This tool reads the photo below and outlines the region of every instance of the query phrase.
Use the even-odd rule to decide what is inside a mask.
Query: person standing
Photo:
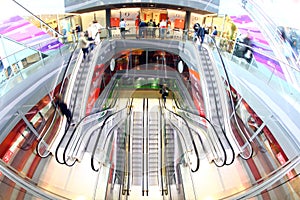
[[[88,41],[90,41],[89,46],[90,44],[90,50],[92,51],[94,49],[95,45],[95,40],[96,36],[100,33],[99,32],[101,33],[101,31],[103,28],[95,19],[92,24],[91,23],[88,29]],[[99,36],[100,38],[100,35]]]
[[[211,34],[211,37],[213,41],[211,41],[215,43],[216,41],[216,39],[215,39],[218,33],[216,26],[214,26],[214,28]]]
[[[170,17],[167,17],[166,24],[166,31],[167,37],[170,37],[171,33],[171,22],[169,18]]]
[[[194,31],[193,40],[195,43],[197,39],[198,29],[200,28],[200,24],[199,23],[195,23],[193,27]]]
[[[101,42],[101,30],[100,28],[96,34],[94,41],[94,44],[97,45]]]
[[[145,21],[141,20],[139,26],[139,38],[145,38],[146,36],[146,29],[147,25]]]
[[[167,25],[166,21],[163,19],[162,18],[162,22],[161,20],[159,27],[160,25],[160,35],[161,39],[164,39],[165,37]]]
[[[90,23],[88,28],[87,29],[87,39],[89,42],[89,47],[92,51],[94,47],[93,30],[92,23]]]
[[[169,94],[169,92],[167,88],[167,85],[165,84],[163,84],[162,89],[161,87],[160,93],[162,96],[162,97],[164,104],[166,103],[166,99]]]
[[[92,41],[88,41],[84,35],[84,34],[82,31],[79,39],[79,47],[82,49],[83,53],[83,59],[86,59],[87,54],[88,56],[89,50],[89,46],[91,42],[94,42]]]
[[[95,38],[97,33],[103,29],[103,27],[99,24],[101,23],[99,23],[95,20],[94,20],[91,27],[92,27],[91,32],[93,41]]]
[[[124,18],[122,18],[119,26],[120,28],[121,39],[125,39],[126,26],[126,22],[125,22]]]
[[[4,64],[3,64],[1,56],[0,57],[0,85],[4,80],[5,82],[4,68]]]
[[[78,24],[75,25],[75,30],[77,38],[77,42],[78,41],[80,37],[80,33],[82,32],[81,26]]]
[[[139,30],[140,18],[141,17],[137,16],[135,21],[136,33],[136,37],[138,40],[139,36]]]

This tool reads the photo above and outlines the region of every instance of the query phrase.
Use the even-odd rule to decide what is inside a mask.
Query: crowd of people
[[[137,16],[135,21],[136,37],[137,39],[144,38],[154,38],[158,37],[162,39],[166,38],[169,30],[171,27],[171,21],[168,19],[170,18],[164,19],[163,19],[158,23],[156,23],[156,21],[152,19],[151,19],[148,21],[146,21]],[[124,19],[121,19],[120,25],[119,26],[120,30],[121,38],[125,39],[126,27],[126,23]],[[157,30],[159,30],[159,32],[157,35]]]
[[[100,24],[100,23],[95,20],[93,22],[89,24],[89,26],[86,31],[83,31],[79,32],[78,40],[79,46],[82,50],[83,54],[83,59],[85,60],[87,57],[90,51],[92,51],[95,47],[95,45],[99,44],[101,40],[101,39],[100,35],[103,28]]]

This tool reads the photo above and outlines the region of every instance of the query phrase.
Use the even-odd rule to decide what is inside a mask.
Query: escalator
[[[197,172],[199,168],[199,157],[197,147],[193,141],[194,140],[191,134],[187,133],[191,131],[188,127],[189,126],[183,118],[165,107],[162,111],[163,115],[163,131],[164,137],[162,137],[163,146],[162,150],[164,155],[162,160],[163,164],[163,170],[162,177],[165,182],[163,185],[165,186],[163,193],[166,199],[182,200],[183,199],[195,199],[195,194],[192,181],[191,173]],[[192,169],[192,166],[196,166],[196,169]],[[195,160],[196,159],[196,164],[192,164]]]
[[[143,171],[142,173],[143,165],[143,117],[143,113],[139,111],[133,111],[132,129],[131,136],[131,145],[132,151],[131,155],[132,169],[132,186],[141,186],[143,181]]]
[[[126,132],[126,125],[124,122],[115,132],[116,138],[115,136],[116,140],[114,147],[116,160],[111,169],[113,169],[113,175],[111,179],[111,182],[108,182],[107,187],[105,199],[110,200],[117,199],[115,198],[120,199],[120,195],[125,195],[127,191],[128,192],[126,184],[128,180],[126,175],[127,171],[126,166],[125,168],[127,155],[126,154],[126,142],[127,137]]]
[[[132,116],[131,129],[130,135],[131,157],[131,176],[130,193],[129,198],[136,199],[137,197],[141,198],[149,196],[154,197],[159,199],[162,198],[161,189],[161,177],[160,173],[161,165],[161,158],[160,139],[161,141],[160,132],[160,118],[159,111],[158,100],[148,99],[134,99],[134,108]]]
[[[168,184],[173,185],[171,184],[175,184],[175,163],[174,165],[175,159],[175,153],[174,134],[174,130],[175,129],[171,128],[170,124],[167,123],[165,126],[165,143],[166,161],[166,168],[168,179]]]
[[[149,115],[148,124],[149,122],[148,129],[148,140],[149,144],[148,149],[148,156],[149,176],[149,186],[157,186],[159,183],[159,172],[160,168],[159,163],[160,157],[159,159],[160,154],[159,149],[159,132],[160,134],[159,125],[159,114],[158,112],[150,111],[148,117]]]
[[[218,72],[216,72],[214,68],[208,51],[206,48],[202,47],[199,55],[200,55],[201,62],[205,77],[207,88],[208,96],[212,97],[208,99],[209,111],[208,115],[210,123],[213,125],[216,134],[211,134],[211,141],[213,142],[218,155],[216,159],[214,159],[215,165],[220,166],[229,165],[233,163],[235,157],[235,153],[232,146],[229,141],[227,134],[225,130],[226,118],[224,115],[223,106],[226,102],[224,104],[224,99],[222,99],[222,95],[224,95],[219,92],[224,88],[219,88],[218,78],[217,76]]]
[[[132,104],[133,109],[127,121],[120,125],[115,130],[115,142],[112,146],[113,157],[111,159],[112,163],[110,169],[110,174],[108,179],[105,199],[138,199],[148,198],[148,196],[154,197],[157,199],[169,198],[168,193],[167,178],[164,179],[164,183],[162,184],[162,173],[161,175],[162,161],[163,151],[160,147],[162,141],[168,141],[166,153],[168,162],[167,167],[166,174],[174,179],[175,175],[175,159],[174,155],[175,150],[174,143],[174,137],[170,125],[169,128],[170,130],[168,134],[169,139],[167,140],[162,139],[161,134],[161,123],[160,125],[161,116],[159,110],[158,100],[140,99],[133,99]],[[162,194],[162,186],[163,184],[166,192]],[[175,180],[171,183],[175,185]],[[174,186],[174,191],[176,191],[176,186]]]
[[[116,168],[115,173],[118,178],[116,182],[116,183],[121,185],[123,180],[122,181],[124,174],[125,170],[126,148],[126,133],[124,132],[125,128],[125,124],[124,124],[119,127],[117,131],[116,151]]]
[[[56,148],[55,154],[57,162],[61,164],[65,164],[68,166],[72,166],[77,161],[71,155],[76,147],[76,144],[81,137],[81,135],[74,131],[78,128],[79,123],[86,118],[81,116],[85,116],[86,112],[84,106],[86,101],[84,92],[87,87],[87,81],[89,74],[90,68],[93,66],[89,64],[91,63],[82,62],[79,67],[77,72],[73,78],[74,80],[74,84],[70,93],[70,103],[69,108],[72,113],[72,122],[76,126],[66,126],[65,132]]]

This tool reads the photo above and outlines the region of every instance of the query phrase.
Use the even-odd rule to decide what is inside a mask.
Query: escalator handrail
[[[79,120],[79,121],[76,125],[73,131],[69,140],[68,141],[63,153],[63,158],[64,164],[65,164],[70,167],[74,165],[77,160],[75,160],[70,164],[67,163],[67,150],[69,146],[71,143],[72,138],[75,136],[75,133],[77,129],[85,119],[91,116],[100,114],[101,113],[107,112],[113,110],[114,110],[115,106],[116,106],[117,98],[114,98],[114,101],[110,102],[111,104],[106,108],[100,111],[95,112],[85,116]],[[63,137],[63,139],[66,135],[68,131],[68,129],[67,129]],[[77,99],[78,91],[77,89],[76,98],[74,99]],[[73,113],[75,108],[76,107],[73,107]],[[60,144],[57,146],[60,146],[61,142]],[[62,138],[61,143],[63,140]],[[92,136],[93,135],[89,136],[92,137]]]
[[[50,200],[69,199],[65,197],[46,189],[47,188],[43,188],[31,179],[26,176],[21,172],[17,170],[7,163],[0,159],[0,169],[3,174],[2,176],[5,176],[10,181],[15,183],[17,185],[9,185],[15,190],[19,187],[19,188],[24,188],[22,189],[26,190],[26,194],[36,198],[38,197],[45,200],[48,199]],[[2,179],[2,181],[1,182],[5,184]],[[1,194],[1,198],[3,194]],[[12,184],[14,183],[9,183]],[[18,187],[14,187],[17,186],[18,186]]]
[[[166,187],[164,186],[169,184],[167,182],[168,177],[167,179],[168,176],[166,176],[166,184],[165,183],[164,185],[163,173],[163,169],[167,170],[166,169],[166,166],[164,164],[162,153],[161,153],[160,160],[160,167],[161,183],[161,189],[162,193],[161,193],[163,196],[165,191],[167,196],[168,191],[164,189]],[[163,150],[163,142],[162,138],[166,138],[165,136],[167,135],[162,136],[163,131],[162,133],[163,128],[162,127],[163,119],[162,115],[163,116],[161,101],[159,101],[159,106],[160,110],[159,108],[160,113],[159,117],[161,118],[159,118],[160,124],[160,139],[161,137],[160,142],[160,144],[161,152],[164,152],[166,150]],[[165,131],[164,132],[165,134]],[[165,159],[165,156],[164,157]]]
[[[191,111],[189,111],[179,107],[177,100],[174,98],[173,97],[174,104],[175,102],[176,109],[182,112],[193,115],[196,117],[199,117],[205,119],[212,128],[216,136],[217,135],[218,135],[214,125],[212,123],[207,117],[203,116],[200,115]],[[226,162],[225,158],[224,161],[221,165],[216,163],[214,159],[213,161],[217,167],[221,167],[225,165],[225,160]],[[226,152],[224,146],[221,142],[219,138],[219,142],[222,148],[224,155],[226,155]],[[191,123],[195,123],[197,124],[200,123],[196,121],[191,118],[189,118],[189,119]],[[197,132],[197,136],[201,138],[201,137]]]
[[[119,113],[123,111],[128,108],[128,105],[129,104],[131,105],[129,108],[131,109],[132,106],[132,101],[130,102],[128,102],[128,104],[123,108],[122,108],[119,110],[113,113],[112,113],[104,119],[103,123],[100,128],[99,133],[95,142],[95,144],[92,152],[91,159],[91,166],[94,171],[98,172],[99,171],[99,167],[97,170],[94,165],[94,161],[95,153],[97,149],[97,145],[99,141],[101,135],[104,127],[105,127],[106,123],[110,118]]]
[[[65,164],[69,166],[73,166],[74,165],[76,161],[75,161],[71,164],[67,164],[66,159],[66,149],[68,148],[65,148],[63,155],[63,162],[59,161],[58,156],[58,152],[60,147],[63,142],[63,141],[67,134],[70,127],[70,123],[69,125],[68,123],[65,129],[64,134],[59,143],[56,149],[55,154],[56,160],[61,164]],[[66,78],[66,76],[67,68],[64,73],[64,78],[60,88],[60,93],[59,91],[60,95],[63,89],[63,85]],[[77,99],[79,98],[77,98],[79,91],[80,88],[78,86],[75,95],[75,102],[72,103],[74,104],[72,105],[76,105]],[[74,135],[73,132],[70,139],[69,140],[67,144],[67,147],[70,143],[70,142]],[[81,73],[80,76],[79,80],[80,82],[82,81],[83,73]],[[71,113],[72,113],[74,113],[75,109],[75,106],[73,106]],[[80,122],[84,120],[88,116],[85,116],[84,119],[81,119],[80,118]],[[77,41],[76,46],[76,50],[79,43]],[[71,116],[71,122],[73,118],[73,114],[72,115]],[[99,113],[101,112],[103,111],[99,111]],[[70,58],[69,63],[71,60]],[[75,128],[78,127],[77,125]],[[72,54],[74,52],[73,50]],[[71,107],[70,105],[69,107]]]
[[[131,123],[127,122],[126,123],[130,125],[127,127],[126,132],[127,130],[129,135],[128,138],[129,138],[127,142],[128,142],[128,146],[127,144],[129,150],[127,151],[126,152],[127,156],[126,154],[127,159],[128,157],[127,162],[128,162],[127,165],[127,174],[128,172],[127,176],[128,180],[127,181],[127,195],[131,194],[130,193],[130,182],[131,170],[130,172],[131,166],[131,157],[129,152],[131,152],[130,149],[131,148],[130,145],[130,137],[131,139],[130,133],[131,127]],[[129,113],[128,114],[127,121],[129,118],[129,122],[132,115],[132,106],[133,98],[130,105]],[[125,173],[126,173],[125,169],[124,172]],[[124,166],[125,168],[125,165]]]
[[[233,111],[233,114],[236,126],[238,127],[239,132],[243,135],[246,140],[246,142],[249,146],[250,150],[250,153],[248,157],[244,157],[242,153],[239,154],[242,158],[246,160],[252,157],[253,153],[253,148],[249,140],[244,134],[238,122],[237,118],[236,107],[235,109],[233,98],[231,89],[229,89],[229,92],[228,91],[231,106]],[[224,70],[225,76],[224,78],[226,78],[228,86],[230,88],[232,87],[231,83],[226,67],[223,59],[220,52],[219,48],[218,48],[216,43],[214,39],[210,36],[208,36],[209,38],[212,42],[217,51],[219,57],[222,65],[222,69]],[[233,162],[233,159],[232,161],[230,164],[234,163]],[[231,145],[230,142],[229,144]]]
[[[44,156],[40,153],[39,149],[41,145],[42,142],[43,144],[44,139],[53,126],[56,120],[57,112],[58,112],[57,107],[53,101],[52,104],[53,105],[55,109],[55,113],[53,117],[50,125],[48,129],[42,138],[40,138],[40,139],[37,146],[36,147],[36,151],[39,156],[43,158],[45,158],[49,156],[51,152],[49,151],[48,150],[48,154]],[[62,85],[64,84],[67,74],[67,72],[69,68],[71,61],[72,60],[75,53],[74,52],[76,51],[78,43],[76,43],[76,45],[71,54],[68,60],[67,64],[63,73],[63,80],[60,86],[59,93],[61,93],[62,89]],[[57,161],[61,164],[63,164],[58,159]],[[51,99],[51,96],[50,97]]]
[[[68,148],[65,148],[63,155],[63,162],[60,162],[58,158],[58,152],[61,145],[68,132],[69,128],[69,124],[66,128],[66,129],[63,136],[60,141],[56,149],[55,154],[56,160],[61,164],[65,164],[69,166],[73,166],[75,164],[76,160],[71,163],[72,164],[67,164],[66,159],[66,149]],[[111,106],[115,106],[116,101],[110,103],[113,104],[109,106],[103,110],[97,112],[86,116],[79,120],[79,123],[76,125],[75,130],[76,130],[80,123],[84,120],[91,115],[95,114],[99,114],[100,112],[107,111],[112,108],[111,107]],[[74,103],[75,105],[78,98],[77,97],[79,92],[79,88],[78,86],[75,96],[75,103]],[[69,140],[67,144],[68,147],[71,141],[71,140],[75,134],[74,133],[76,132],[73,132],[70,139]],[[81,73],[80,78],[80,82],[82,79],[83,73]],[[75,107],[74,105],[72,112],[73,113],[74,113]],[[77,44],[78,46],[78,43]]]
[[[215,101],[214,102],[216,106],[217,119],[219,123],[220,127],[220,129],[228,145],[229,146],[232,153],[232,157],[231,161],[227,162],[227,157],[228,159],[227,153],[218,132],[217,132],[216,136],[222,149],[224,153],[224,161],[222,165],[220,166],[228,165],[232,164],[234,162],[235,156],[235,152],[232,145],[229,140],[225,130],[222,124],[220,117],[219,110],[221,110],[217,108],[217,103],[215,90],[212,90],[214,94],[213,97]],[[215,41],[209,36],[208,36],[210,40]],[[204,57],[205,61],[208,61],[208,59]],[[211,58],[211,56],[209,54],[209,59],[212,59]],[[212,76],[210,73],[210,78],[212,78]],[[217,165],[219,165],[215,163],[217,162],[214,163]],[[208,51],[207,48],[206,51]],[[220,103],[222,104],[221,101]],[[211,62],[211,60],[209,61]],[[221,106],[222,108],[222,105]]]
[[[197,172],[200,166],[200,160],[198,151],[193,137],[189,126],[185,118],[178,114],[174,112],[167,108],[165,104],[163,106],[164,109],[173,114],[181,119],[182,119],[186,126],[188,130],[189,135],[191,139],[192,143],[197,159],[197,164],[195,169],[191,169],[192,172]]]

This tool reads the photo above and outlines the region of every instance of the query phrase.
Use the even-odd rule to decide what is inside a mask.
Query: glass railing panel
[[[156,39],[177,40],[186,40],[188,36],[188,32],[187,30],[179,29],[164,29],[164,30],[158,27],[143,27],[143,28],[132,26],[128,26],[127,28],[126,26],[125,37],[127,39]],[[105,37],[106,36],[110,37],[114,39],[122,39],[121,36],[119,27],[112,27],[108,29],[104,29],[103,32],[104,35],[100,35]],[[106,32],[107,33],[109,34],[107,36]]]
[[[76,42],[76,36],[71,32],[66,32],[64,36],[61,30],[59,33],[58,27],[54,27],[47,24],[43,19],[37,17],[31,16],[27,16],[29,17],[24,17],[24,19],[28,20],[30,23],[40,30],[40,34],[33,39],[27,42],[34,43],[35,40],[39,41],[39,49],[38,50],[42,51],[56,49],[60,46],[57,45],[72,43]],[[40,41],[46,40],[50,40],[50,42],[49,41],[44,44]],[[51,41],[52,37],[53,41]]]
[[[278,169],[255,181],[247,188],[245,190],[241,190],[236,193],[226,197],[228,199],[272,199],[276,200],[285,199],[299,199],[300,195],[299,190],[300,177],[299,176],[299,172],[294,169],[299,169],[300,165],[299,164],[299,157],[292,159],[294,160],[283,167]]]
[[[0,185],[1,185],[0,190],[0,196],[4,199],[32,199],[34,200],[43,199],[53,200],[58,199],[69,199],[54,193],[56,192],[48,190],[39,186],[38,182],[35,182],[31,179],[25,178],[23,174],[14,171],[10,169],[1,161],[0,178],[1,176]]]
[[[34,194],[20,186],[17,183],[10,179],[6,176],[2,175],[3,177],[1,180],[1,195],[4,199],[4,195],[6,199],[40,199],[40,197],[39,196]]]
[[[274,111],[268,108],[260,101],[259,96],[253,94],[252,90],[247,90],[247,87],[234,83],[234,89],[238,91],[242,91],[243,97],[245,99],[249,102],[249,105],[244,105],[242,102],[237,109],[237,113],[241,119],[245,120],[244,117],[249,115],[247,112],[247,107],[250,105],[257,113],[262,119],[265,124],[259,127],[252,126],[248,128],[252,130],[248,134],[249,140],[254,150],[253,159],[258,161],[256,162],[262,162],[257,158],[264,158],[264,160],[270,162],[267,168],[265,166],[261,173],[269,171],[273,171],[281,167],[291,160],[291,158],[298,156],[299,152],[299,148],[298,139],[292,130],[294,130],[290,127],[286,127],[286,124],[289,124],[290,119],[286,119],[286,123],[281,122],[279,118],[274,116]],[[230,58],[223,56],[227,70],[229,72],[229,80],[233,81],[237,78],[232,77],[231,71],[233,71],[235,67],[243,67],[246,71],[247,69],[250,73],[254,73],[249,69],[254,66],[253,63],[256,60],[253,60],[250,64],[245,61],[240,61],[245,63],[244,64],[231,60],[231,61],[236,62],[237,66],[227,61],[231,59]],[[270,74],[269,80],[265,84],[269,83],[276,80],[279,82],[280,78],[274,74]],[[284,88],[281,90],[285,92],[291,88],[286,82],[282,84],[290,88]],[[274,82],[272,86],[273,88],[276,83]],[[283,86],[279,84],[277,88]],[[248,122],[244,121],[244,124],[248,124]],[[222,74],[222,68],[220,71]],[[242,58],[236,58],[239,59],[244,59]]]
[[[238,67],[243,69],[250,73],[256,77],[284,98],[291,103],[295,103],[296,110],[300,110],[300,89],[298,85],[300,78],[300,71],[297,67],[266,54],[263,52],[250,47],[253,57],[249,63],[243,56],[239,57],[237,55],[236,50],[226,51],[228,50],[221,47],[220,44],[229,43],[233,42],[222,38],[217,38],[217,43],[222,55],[224,62],[226,62],[226,67],[233,66],[230,70],[234,70],[234,67]],[[291,71],[293,76],[288,78],[293,80],[295,82],[290,83],[286,80],[286,76],[290,76],[289,75]],[[283,73],[282,66],[289,69],[289,73]],[[217,53],[216,49],[213,49],[213,54],[217,60]],[[239,45],[245,45],[240,43]]]
[[[128,119],[128,112],[127,108],[123,108],[123,109],[116,111],[113,113],[109,115],[104,119],[103,123],[97,132],[97,138],[93,149],[92,156],[91,165],[92,163],[92,169],[96,171],[103,165],[110,165],[112,161],[109,157],[110,153],[109,149],[112,145],[110,141],[113,137],[112,137],[114,132],[113,130],[121,126],[121,127],[125,128],[127,126],[122,126],[123,123],[128,123],[130,122],[125,120]],[[119,129],[121,130],[117,132],[119,133],[123,133],[127,131],[125,130]]]
[[[299,176],[293,174],[292,170],[284,177],[282,179],[271,185],[265,190],[260,193],[252,197],[263,198],[270,197],[270,199],[279,199],[277,200],[284,199],[298,199],[300,198],[299,187],[300,180]]]
[[[10,50],[11,54],[1,58],[2,65],[0,73],[1,77],[0,86],[1,88],[0,97],[4,95],[12,89],[17,85],[29,77],[33,74],[38,70],[44,67],[51,62],[53,62],[52,56],[59,56],[62,60],[72,53],[74,45],[70,44],[71,46],[67,45],[63,45],[55,39],[51,39],[46,41],[40,41],[36,44],[31,44],[34,46],[27,46],[23,44],[19,44],[9,39],[2,36],[1,40],[3,45],[5,49],[15,43],[16,48]],[[50,43],[56,46],[50,50],[44,53],[41,51],[45,46],[49,46]]]
[[[290,52],[291,56],[291,57],[287,59],[287,61],[294,64],[294,65],[297,63],[297,59],[298,55],[293,50],[290,43],[288,36],[285,36],[288,38],[282,38],[281,35],[284,34],[288,34],[284,30],[280,30],[279,25],[269,16],[267,7],[261,7],[263,6],[267,6],[262,4],[262,2],[258,3],[252,0],[250,0],[246,3],[245,7],[247,11],[253,20],[260,26],[260,30],[268,37],[268,41],[273,49],[274,53],[275,51],[278,58],[279,57],[278,53],[282,52],[283,50],[286,51]],[[279,59],[284,60],[285,58],[284,56]]]
[[[38,62],[42,59],[39,54],[38,52],[29,49],[25,49],[16,53],[1,60],[3,64],[3,69],[0,73],[1,73],[1,82],[0,86],[1,88],[0,93],[0,97],[7,93],[9,91],[13,88],[15,84],[19,83],[26,79],[27,75],[22,73],[23,72],[27,69],[27,70],[33,65]],[[25,54],[27,58],[22,57],[24,56]]]

